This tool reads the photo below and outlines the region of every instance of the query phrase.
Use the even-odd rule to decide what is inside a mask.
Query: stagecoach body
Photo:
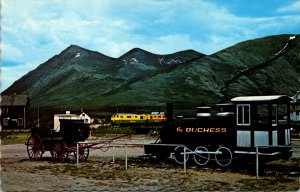
[[[53,159],[62,160],[66,159],[71,152],[76,156],[76,146],[78,141],[85,141],[89,137],[90,133],[90,129],[89,124],[85,124],[83,120],[73,119],[60,119],[60,127],[59,132],[47,127],[37,127],[33,126],[31,130],[31,135],[28,139],[27,144],[26,142],[27,148],[27,152],[30,159],[34,159],[36,160],[42,158],[43,154],[47,151],[49,151]],[[80,146],[79,155],[80,153],[80,158],[86,160],[89,153],[89,149],[84,147],[85,146]]]

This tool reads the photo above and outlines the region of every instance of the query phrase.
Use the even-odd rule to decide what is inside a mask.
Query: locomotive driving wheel
[[[41,158],[44,152],[43,146],[41,140],[38,136],[31,135],[28,139],[26,146],[27,144],[27,153],[30,159],[37,160]]]
[[[61,142],[57,143],[55,143],[50,152],[52,156],[53,159],[55,160],[64,161],[68,156],[68,150],[67,152],[65,143]]]
[[[201,166],[205,165],[209,162],[210,158],[210,154],[208,153],[208,149],[202,146],[200,146],[196,148],[194,152],[195,152],[194,155],[194,160],[197,164]]]
[[[184,147],[182,146],[177,146],[174,151],[174,154],[175,160],[178,164],[182,164],[184,163]],[[185,159],[186,161],[185,162],[187,162],[189,158],[189,154],[186,154],[186,159]],[[186,152],[190,151],[190,150],[186,148]]]
[[[230,150],[226,147],[221,147],[219,148],[218,148],[216,152],[218,153],[216,154],[215,155],[215,159],[218,165],[223,166],[227,166],[231,163],[232,159],[232,154]]]
[[[79,160],[83,161],[87,161],[89,154],[89,147],[87,145],[83,144],[79,144]],[[74,157],[77,158],[77,151],[74,151]]]

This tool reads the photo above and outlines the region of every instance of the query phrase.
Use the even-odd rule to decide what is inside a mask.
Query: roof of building
[[[1,95],[1,106],[25,106],[29,105],[29,96],[27,95],[19,95],[13,94],[15,95]]]

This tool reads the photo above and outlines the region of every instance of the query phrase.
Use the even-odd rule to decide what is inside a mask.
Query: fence
[[[293,145],[291,146],[276,146],[267,145],[263,146],[256,146],[256,151],[255,156],[256,154],[256,179],[260,178],[259,177],[259,156],[262,155],[276,155],[280,153],[281,152],[275,152],[270,154],[260,153],[259,150],[261,148],[265,148],[270,147],[274,148],[278,147],[283,148],[290,148],[295,149],[300,148],[300,146]],[[300,155],[300,151],[291,150],[293,151],[293,155],[298,154]],[[296,139],[294,139],[292,140],[296,141]]]
[[[139,143],[117,142],[113,140],[102,140],[100,141],[89,141],[79,142],[78,141],[76,151],[77,149],[77,155],[76,159],[77,163],[77,168],[79,165],[79,145],[81,144],[89,146],[87,147],[94,146],[95,146],[94,149],[97,149],[96,145],[110,145],[107,147],[112,147],[112,161],[115,162],[115,147],[118,146],[124,147],[125,165],[125,170],[129,169],[128,168],[128,146],[143,146],[146,144],[145,142]],[[267,145],[269,146],[256,146],[256,152],[254,153],[252,152],[251,154],[255,154],[256,156],[256,177],[258,180],[259,176],[259,156],[262,155],[266,156],[267,155],[271,156],[279,154],[281,152],[267,153],[263,153],[259,152],[259,149],[264,148],[270,147],[274,148],[279,147],[281,148],[286,147],[296,149],[296,148],[300,148],[300,146],[273,146]],[[186,167],[187,159],[187,154],[191,153],[186,149],[188,149],[185,145],[179,144],[154,144],[157,146],[171,146],[175,147],[179,146],[183,147],[183,153],[182,153],[184,158],[183,161],[183,169],[184,173],[186,173],[187,165]],[[299,152],[295,152],[300,154],[300,150]],[[98,147],[98,148],[102,148],[100,147]]]

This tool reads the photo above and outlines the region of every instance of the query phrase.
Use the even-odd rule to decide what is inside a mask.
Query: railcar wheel
[[[184,151],[184,147],[182,146],[177,146],[174,151],[175,151],[174,153],[175,161],[179,164],[183,164],[184,162],[184,153],[183,155]],[[189,158],[189,154],[186,154],[186,162],[187,162]],[[186,152],[190,151],[191,150],[187,149]]]
[[[37,136],[33,136],[33,135],[29,137],[26,146],[27,144],[27,153],[30,159],[37,160],[41,158],[44,152],[42,143],[39,137]]]
[[[63,143],[55,143],[51,151],[52,158],[55,160],[58,160],[63,161],[68,157],[68,153],[66,149],[66,145]]]
[[[89,154],[89,147],[83,144],[79,144],[79,160],[83,161],[87,161]],[[73,153],[75,158],[77,159],[77,151],[73,151],[75,152]]]
[[[227,166],[231,163],[232,159],[232,154],[230,150],[226,147],[221,147],[219,148],[218,148],[216,152],[220,152],[220,154],[215,154],[215,159],[218,165],[223,166]]]
[[[210,158],[210,154],[206,152],[208,152],[208,149],[202,146],[200,146],[196,148],[194,152],[195,152],[194,155],[194,160],[197,164],[201,166],[205,165],[209,162]]]

